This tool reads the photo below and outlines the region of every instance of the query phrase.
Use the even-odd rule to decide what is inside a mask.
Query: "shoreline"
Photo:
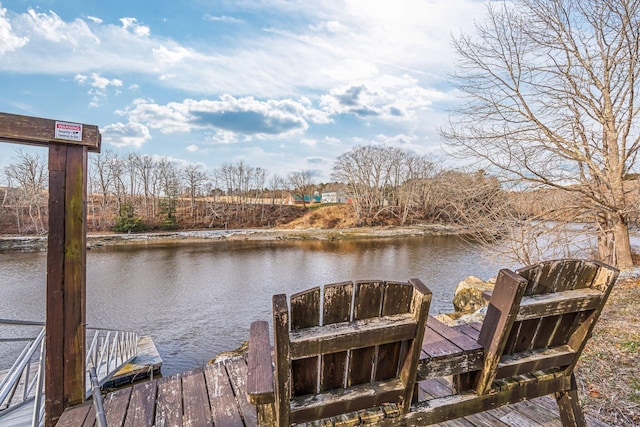
[[[193,230],[162,232],[128,233],[107,233],[93,232],[87,234],[87,249],[109,246],[134,245],[167,245],[222,241],[269,241],[336,240],[349,240],[360,239],[462,235],[461,230],[454,227],[434,224],[400,227],[392,226],[331,229],[309,228],[234,229],[230,230]],[[47,251],[47,235],[28,235],[24,236],[8,235],[0,237],[0,251]]]

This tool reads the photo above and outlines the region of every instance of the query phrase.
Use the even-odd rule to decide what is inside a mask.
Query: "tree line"
[[[305,196],[331,191],[341,192],[348,199],[356,214],[358,225],[411,224],[428,221],[465,224],[475,215],[486,215],[501,196],[500,182],[481,171],[470,173],[438,169],[435,162],[399,148],[382,146],[358,146],[341,155],[334,164],[331,183],[317,183],[310,171],[295,171],[283,177],[242,161],[227,163],[209,171],[198,165],[180,163],[164,157],[136,154],[120,155],[110,150],[89,156],[87,213],[89,230],[108,230],[124,225],[123,231],[139,231],[145,226],[159,229],[242,226],[273,226],[267,218],[276,206],[281,217],[288,195],[304,202]],[[45,159],[37,154],[18,151],[11,164],[4,169],[5,186],[2,201],[4,224],[12,223],[17,233],[40,233],[46,231],[47,201],[47,168]],[[300,215],[299,210],[287,213],[283,219]]]
[[[518,184],[514,186],[483,170],[464,171],[443,168],[440,163],[397,147],[367,145],[352,148],[335,159],[330,183],[316,183],[311,171],[297,171],[283,177],[242,161],[227,163],[208,171],[198,165],[180,163],[164,157],[135,154],[120,155],[109,150],[89,157],[87,213],[89,231],[111,230],[123,232],[134,232],[150,229],[169,230],[174,229],[270,227],[288,222],[304,214],[306,204],[291,206],[284,203],[288,197],[304,200],[305,196],[331,191],[344,194],[355,215],[356,226],[405,225],[436,223],[451,225],[476,243],[482,243],[525,264],[553,256],[570,256],[572,248],[586,248],[597,233],[589,200],[578,192],[567,192]],[[18,151],[15,159],[3,172],[7,184],[3,189],[0,223],[2,230],[28,234],[47,232],[47,168],[45,159],[36,154]],[[627,196],[630,201],[638,201],[637,176],[631,176],[626,180]],[[628,211],[628,222],[638,223],[638,209]]]

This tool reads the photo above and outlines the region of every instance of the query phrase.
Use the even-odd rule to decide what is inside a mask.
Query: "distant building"
[[[321,198],[321,202],[324,203],[332,203],[343,204],[347,202],[347,199],[346,194],[340,191],[336,191],[334,192],[323,192]]]
[[[303,199],[298,195],[289,195],[285,200],[285,204],[290,205],[303,205]],[[321,203],[321,195],[315,195],[313,196],[309,195],[304,195],[304,204],[308,204]]]

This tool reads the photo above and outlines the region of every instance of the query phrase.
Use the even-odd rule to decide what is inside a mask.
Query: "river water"
[[[138,245],[93,248],[87,255],[87,326],[132,330],[152,337],[164,361],[162,373],[169,374],[197,367],[218,353],[236,348],[247,338],[250,323],[257,319],[271,320],[271,295],[279,293],[289,294],[319,285],[349,280],[374,279],[405,281],[412,277],[420,278],[433,292],[431,314],[452,311],[451,302],[455,286],[470,274],[486,279],[496,275],[498,267],[476,248],[453,237],[416,237],[337,241],[213,242],[164,246]],[[46,252],[0,252],[0,318],[45,321]],[[0,369],[11,365],[0,349]]]

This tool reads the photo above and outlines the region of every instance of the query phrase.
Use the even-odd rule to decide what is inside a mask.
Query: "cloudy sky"
[[[318,181],[327,181],[335,158],[355,146],[372,143],[403,147],[411,152],[444,158],[437,130],[458,96],[447,82],[455,62],[450,36],[472,31],[474,20],[481,20],[485,12],[484,2],[471,0],[323,0],[192,0],[185,2],[170,0],[0,0],[0,111],[100,126],[104,149],[123,154],[130,152],[164,156],[185,162],[200,163],[209,170],[239,159],[284,176],[291,171],[312,170]],[[0,143],[0,168],[7,165],[21,146]]]

